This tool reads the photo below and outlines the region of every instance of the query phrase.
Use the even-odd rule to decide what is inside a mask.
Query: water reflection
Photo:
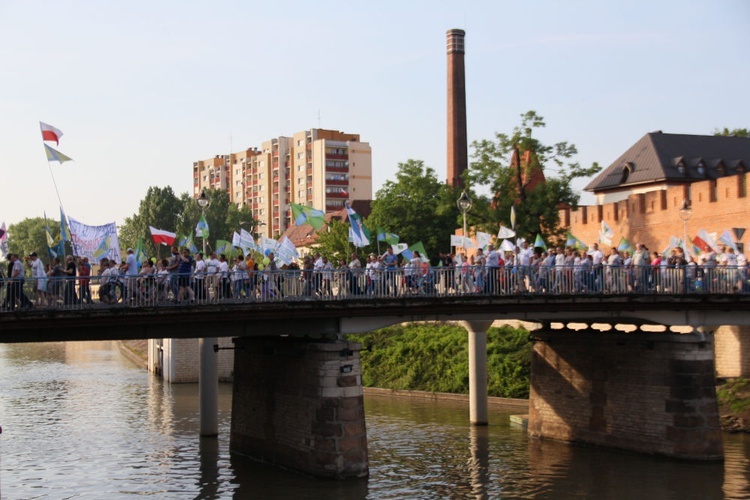
[[[750,498],[750,435],[725,436],[725,465],[674,461],[623,452],[528,439],[524,430],[509,426],[510,409],[491,408],[489,427],[469,426],[466,403],[428,401],[368,395],[365,404],[369,440],[370,478],[350,481],[324,481],[269,466],[229,452],[231,386],[219,384],[219,439],[199,439],[198,387],[194,384],[166,385],[129,363],[111,343],[0,345],[0,423],[4,431],[0,438],[0,494],[1,498],[64,497],[100,498],[151,495],[160,498],[527,498]]]

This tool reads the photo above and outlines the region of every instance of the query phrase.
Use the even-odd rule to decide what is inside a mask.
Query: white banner
[[[476,235],[477,243],[477,247],[484,249],[485,248],[491,243],[492,236],[490,234],[482,232],[477,232]]]
[[[455,247],[461,247],[463,242],[463,237],[458,235],[452,234],[450,236],[450,246]]]
[[[105,257],[118,263],[120,262],[120,249],[115,222],[100,226],[88,226],[68,216],[68,219],[72,243],[75,255],[81,257],[88,257],[91,263],[99,263],[100,259]]]
[[[283,263],[287,265],[291,264],[293,261],[299,257],[298,251],[294,245],[288,237],[284,236],[278,245],[277,250],[277,260],[279,260]]]

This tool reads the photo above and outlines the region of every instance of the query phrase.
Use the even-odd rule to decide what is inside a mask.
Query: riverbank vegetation
[[[403,390],[468,394],[469,382],[467,333],[464,328],[449,324],[414,323],[393,326],[363,335],[349,335],[348,339],[362,343],[366,350],[360,352],[364,386]],[[487,332],[488,390],[490,396],[517,398],[529,398],[531,346],[527,329],[504,326],[500,328],[492,328]]]
[[[717,387],[717,394],[721,419],[721,424],[723,429],[730,432],[750,432],[750,380],[742,378],[729,380]]]

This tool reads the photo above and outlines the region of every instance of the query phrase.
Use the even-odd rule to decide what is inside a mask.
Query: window
[[[716,180],[712,180],[709,187],[710,191],[710,197],[709,201],[712,202],[716,202],[718,198],[718,189],[717,182]]]
[[[743,172],[737,175],[738,183],[738,197],[743,198],[747,196],[747,189],[746,174],[747,173]]]

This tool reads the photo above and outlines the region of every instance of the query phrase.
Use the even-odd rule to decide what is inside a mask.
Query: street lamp
[[[201,210],[202,216],[205,221],[205,209],[210,205],[210,201],[206,194],[205,188],[204,187],[200,195],[196,201]],[[203,252],[204,258],[206,255],[206,237],[204,232],[202,237],[203,243]]]
[[[457,201],[457,205],[463,216],[463,236],[462,245],[464,252],[466,251],[465,240],[467,236],[467,225],[466,216],[467,212],[471,209],[472,201],[464,189],[461,195]]]
[[[687,247],[688,222],[692,215],[691,206],[689,200],[685,199],[679,212],[679,217],[683,221],[684,239],[684,243],[686,249]]]

